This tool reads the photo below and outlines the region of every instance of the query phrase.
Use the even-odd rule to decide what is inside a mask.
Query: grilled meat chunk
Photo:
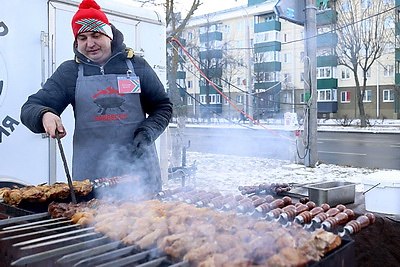
[[[44,202],[48,200],[63,200],[67,198],[70,194],[70,190],[68,184],[64,183],[55,183],[52,185],[48,185],[28,186],[20,188],[18,187],[8,190],[4,190],[3,195],[3,199],[4,203],[14,206],[18,206],[22,201],[31,202]],[[83,181],[73,181],[74,192],[80,196],[85,196],[89,194],[92,190],[92,188],[90,180],[85,180]]]

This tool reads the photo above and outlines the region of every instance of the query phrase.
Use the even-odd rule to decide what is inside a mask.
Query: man
[[[62,63],[38,92],[30,96],[21,109],[21,121],[34,133],[46,133],[55,139],[57,131],[60,138],[64,137],[67,133],[59,116],[70,103],[73,107],[75,119],[75,129],[73,141],[73,161],[72,172],[74,180],[93,179],[123,175],[135,175],[139,177],[143,193],[155,192],[161,190],[161,177],[159,164],[154,142],[167,126],[172,115],[172,105],[161,82],[153,70],[143,58],[134,56],[133,51],[125,46],[122,33],[109,23],[108,19],[94,0],[83,0],[72,20],[72,28],[75,39],[74,46],[75,59]]]

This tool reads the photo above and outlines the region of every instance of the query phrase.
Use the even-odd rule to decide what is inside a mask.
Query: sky
[[[247,5],[248,1],[249,0],[200,0],[202,4],[201,3],[200,7],[196,10],[194,15],[197,16],[204,14],[232,8],[234,7]],[[175,6],[175,11],[177,12],[179,11],[183,13],[183,15],[186,15],[191,6],[193,2],[193,0],[177,0],[174,2]],[[158,0],[159,3],[165,3],[165,0]]]
[[[208,13],[214,12],[231,8],[239,6],[247,5],[248,0],[201,0],[202,4],[196,11],[194,15],[196,16]],[[182,0],[179,2],[182,2],[181,7],[182,5],[182,10],[187,12],[189,9],[193,1],[191,0]]]

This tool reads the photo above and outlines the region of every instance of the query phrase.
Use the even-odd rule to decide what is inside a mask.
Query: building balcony
[[[336,55],[329,55],[327,56],[323,56],[317,57],[317,67],[337,66],[338,66],[338,56]]]
[[[395,76],[395,83],[396,85],[400,85],[400,73],[396,73]]]
[[[330,78],[328,79],[317,79],[317,89],[334,89],[338,88],[338,80],[334,78]]]
[[[264,62],[262,63],[255,63],[254,66],[254,71],[255,73],[260,72],[272,72],[281,71],[281,62]]]
[[[258,43],[254,44],[254,52],[257,53],[261,53],[271,51],[281,51],[281,42],[275,41],[271,42]]]
[[[200,110],[201,114],[213,114],[215,113],[220,114],[222,113],[222,109],[223,105],[221,104],[203,104],[205,105],[200,105]]]
[[[316,16],[317,24],[318,26],[323,25],[332,24],[336,23],[337,19],[337,12],[331,9],[324,9],[326,10],[319,11]]]
[[[254,33],[264,32],[271,31],[281,31],[281,22],[279,21],[273,20],[269,20],[271,21],[267,21],[260,23],[254,25]]]
[[[214,89],[214,88],[211,84],[207,86],[207,85],[200,86],[200,94],[206,95],[208,90],[208,94],[219,94],[219,92],[218,91]],[[221,86],[217,85],[215,86],[219,89],[218,90],[222,91],[222,90]]]
[[[270,1],[271,0],[248,0],[248,6],[256,5],[258,4],[262,4],[262,3]]]
[[[186,79],[186,72],[182,71],[178,71],[177,74],[177,79]]]
[[[222,72],[223,72],[221,67],[217,67],[219,68],[213,68],[201,69],[204,74],[209,78],[211,79],[212,78],[218,78],[222,77]]]
[[[325,102],[317,102],[317,112],[320,113],[337,113],[338,109],[338,102],[336,101],[329,101]]]
[[[396,62],[400,61],[400,48],[396,48],[395,51],[395,61],[398,61]]]
[[[221,49],[209,49],[211,50],[201,51],[199,54],[200,59],[210,59],[215,58],[219,59],[222,58],[223,54]]]
[[[206,32],[208,33],[201,34],[200,37],[200,42],[203,43],[213,41],[222,41],[222,32]]]
[[[273,92],[279,92],[281,89],[281,85],[280,83],[275,81],[276,82],[260,82],[254,83],[254,88],[255,90],[259,89],[263,90],[270,89],[272,93]]]
[[[338,41],[338,37],[336,33],[325,33],[317,35],[317,46],[318,48],[323,47],[334,47],[337,45]]]
[[[395,34],[396,36],[400,35],[400,22],[396,22],[395,25]]]

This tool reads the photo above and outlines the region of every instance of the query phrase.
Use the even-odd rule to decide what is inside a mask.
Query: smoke
[[[151,153],[147,153],[141,157],[137,158],[133,156],[133,150],[132,145],[116,145],[114,144],[108,148],[98,161],[98,167],[97,172],[102,174],[99,180],[104,180],[105,182],[101,187],[95,190],[97,198],[109,197],[119,199],[140,199],[156,189],[154,183],[150,182],[156,177],[152,177],[158,171],[152,171],[157,166],[149,166],[151,161]]]
[[[286,160],[292,159],[295,155],[294,144],[294,131],[270,131],[263,129],[251,129],[229,128],[214,126],[208,126],[206,127],[186,127],[185,132],[186,138],[192,143],[188,151],[228,155],[263,157],[268,158]]]

